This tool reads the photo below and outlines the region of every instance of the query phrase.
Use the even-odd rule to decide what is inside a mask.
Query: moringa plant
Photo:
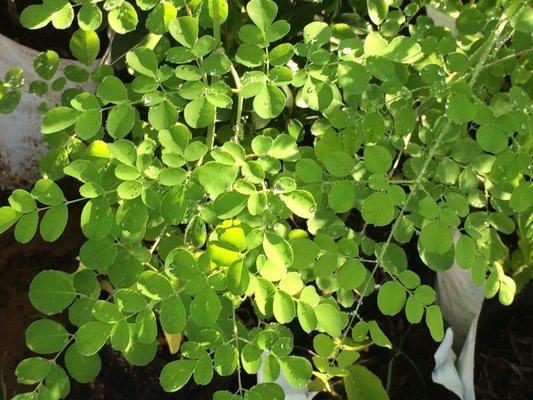
[[[79,269],[71,274],[47,268],[34,277],[29,290],[30,302],[44,316],[27,327],[26,343],[38,356],[23,360],[16,369],[17,380],[33,389],[16,400],[67,398],[71,378],[83,384],[96,379],[102,365],[98,352],[108,344],[133,365],[144,366],[155,358],[159,338],[165,336],[174,359],[161,370],[160,381],[163,390],[176,393],[190,381],[207,386],[216,375],[237,377],[237,392],[217,391],[214,400],[282,400],[285,394],[275,382],[281,373],[292,386],[332,392],[343,383],[350,399],[388,399],[379,379],[356,361],[369,345],[393,347],[374,316],[366,314],[363,304],[377,293],[377,308],[387,317],[404,312],[409,324],[425,323],[435,341],[443,340],[443,321],[430,281],[423,282],[424,270],[445,271],[456,260],[491,297],[498,295],[501,304],[510,304],[517,290],[531,279],[533,186],[530,182],[533,122],[531,115],[533,9],[521,0],[444,1],[433,5],[456,19],[457,36],[425,16],[425,0],[317,0],[313,1],[231,0],[105,0],[47,0],[24,9],[20,21],[28,29],[77,27],[70,41],[71,54],[87,67],[71,66],[55,79],[59,58],[53,50],[39,54],[34,67],[42,79],[24,86],[22,70],[9,71],[0,92],[0,111],[7,113],[16,107],[22,89],[46,98],[48,91],[62,91],[67,81],[93,83],[96,90],[65,89],[61,104],[41,104],[43,141],[49,146],[40,163],[43,178],[29,191],[17,188],[0,211],[0,233],[13,226],[16,240],[25,244],[39,231],[45,242],[60,240],[72,203],[84,203],[79,224],[87,240],[79,250]],[[97,64],[102,27],[109,29],[111,65]],[[57,181],[67,175],[79,181],[79,198],[66,198]],[[313,349],[294,354],[295,335],[311,334]],[[257,373],[261,367],[266,382],[245,388],[241,375]],[[65,312],[65,326],[50,317]],[[454,229],[461,233],[456,243],[452,240]]]

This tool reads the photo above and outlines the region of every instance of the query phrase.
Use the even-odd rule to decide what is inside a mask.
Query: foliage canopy
[[[42,135],[49,149],[40,162],[42,177],[30,191],[16,189],[0,212],[0,233],[14,226],[14,236],[25,244],[39,231],[45,241],[60,240],[73,202],[84,202],[80,223],[87,240],[79,251],[80,268],[72,274],[51,270],[40,271],[30,286],[29,297],[35,308],[47,317],[67,310],[72,333],[49,317],[31,323],[26,333],[27,346],[39,355],[22,361],[16,371],[18,380],[35,388],[15,399],[59,399],[69,395],[69,377],[83,383],[96,379],[101,366],[98,351],[108,343],[133,365],[144,366],[155,358],[158,334],[162,331],[177,359],[164,366],[159,381],[165,391],[176,392],[190,381],[207,386],[215,375],[239,375],[238,392],[217,391],[215,400],[281,399],[280,389],[274,382],[281,373],[294,386],[328,390],[345,378],[350,399],[386,399],[387,395],[378,379],[357,363],[360,350],[371,344],[391,348],[393,344],[375,321],[364,316],[363,303],[377,292],[378,309],[388,317],[403,312],[412,325],[424,321],[435,341],[443,340],[443,321],[431,284],[409,266],[418,259],[432,271],[445,271],[456,260],[491,297],[498,295],[502,304],[510,304],[516,291],[530,279],[533,191],[531,180],[531,57],[532,9],[521,1],[440,2],[442,11],[456,18],[456,35],[425,16],[425,1],[369,0],[278,1],[176,0],[103,1],[55,0],[27,7],[20,20],[27,29],[78,27],[70,41],[71,54],[85,66],[70,66],[56,79],[60,57],[53,51],[40,53],[34,68],[42,79],[29,83],[28,91],[45,99],[49,91],[62,91],[62,104],[41,103]],[[24,87],[23,71],[16,68],[8,72],[0,89],[0,112],[14,111]],[[312,360],[293,354],[294,337],[287,325],[293,321],[314,337]],[[111,65],[98,65],[101,31],[107,27],[112,32]],[[67,199],[56,182],[67,175],[80,182],[80,199]],[[266,382],[247,389],[240,385],[242,371],[255,375],[263,364]],[[252,306],[255,326],[243,325],[238,310]],[[79,89],[82,82],[94,83],[95,91]],[[518,238],[518,245],[508,248],[508,235]]]

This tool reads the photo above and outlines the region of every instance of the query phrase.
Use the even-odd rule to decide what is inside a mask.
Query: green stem
[[[235,306],[233,305],[232,304],[233,336],[233,340],[235,341],[235,345],[238,351],[239,345],[239,339],[237,322]],[[240,358],[238,358],[237,370],[238,386],[238,391],[239,395],[242,395],[243,391],[242,379],[241,374],[241,365]]]
[[[213,149],[214,145],[215,137],[215,123],[213,123],[209,125],[207,129],[206,145],[208,148],[209,149]]]
[[[242,84],[239,76],[233,64],[232,64],[230,68],[231,73],[234,80],[235,85],[235,89],[237,96],[237,108],[235,120],[234,131],[234,137],[236,141],[240,140],[243,135],[242,128],[243,130],[242,123],[242,117],[244,98],[242,95]]]
[[[220,16],[219,5],[218,0],[215,0],[211,3],[213,7],[213,17],[212,15],[213,23],[213,35],[216,42],[217,48],[221,46],[220,21]],[[207,131],[206,145],[210,149],[214,148],[215,134],[215,128],[216,122],[214,122],[208,126]],[[216,107],[215,112],[216,114]]]
[[[213,10],[213,35],[217,45],[217,47],[220,47],[221,43],[220,19],[219,3],[218,0],[213,0],[211,4],[212,4]]]

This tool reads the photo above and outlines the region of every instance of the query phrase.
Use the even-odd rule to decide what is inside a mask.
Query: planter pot
[[[2,190],[29,185],[39,178],[38,163],[42,154],[46,149],[41,140],[40,126],[42,118],[36,111],[41,102],[46,101],[50,107],[61,102],[61,91],[49,91],[46,98],[41,98],[35,95],[23,91],[18,107],[10,114],[0,116],[0,189]],[[24,71],[24,78],[26,83],[41,79],[34,70],[33,61],[39,52],[18,43],[0,34],[0,77],[13,67],[21,67]],[[72,60],[60,59],[60,64],[56,76],[61,76],[66,66],[73,64],[83,66],[76,61]],[[91,84],[76,85],[86,90],[93,89]],[[73,83],[69,83],[71,87],[77,87]]]

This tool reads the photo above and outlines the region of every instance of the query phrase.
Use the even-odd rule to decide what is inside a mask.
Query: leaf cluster
[[[510,304],[517,290],[531,278],[533,187],[531,183],[531,8],[519,1],[446,3],[442,11],[457,16],[456,36],[424,15],[423,3],[379,0],[310,2],[197,0],[74,2],[55,0],[29,6],[21,15],[22,24],[32,30],[51,24],[59,30],[78,23],[70,43],[71,54],[87,67],[72,66],[54,80],[60,58],[52,50],[38,55],[34,67],[41,79],[29,84],[29,92],[45,98],[49,90],[63,91],[61,105],[41,105],[43,137],[49,149],[39,164],[43,176],[30,191],[16,189],[0,212],[0,233],[14,226],[15,239],[26,244],[39,232],[45,241],[59,240],[66,225],[70,203],[83,202],[80,225],[87,240],[79,250],[79,269],[72,274],[46,269],[34,278],[29,293],[32,305],[46,317],[66,312],[75,333],[48,317],[35,321],[26,332],[27,345],[37,356],[22,361],[16,371],[18,381],[36,388],[16,399],[59,399],[69,395],[69,377],[84,383],[96,378],[101,368],[100,349],[108,344],[133,365],[142,366],[154,360],[159,336],[165,337],[176,359],[163,367],[159,381],[165,391],[176,392],[190,381],[207,386],[215,376],[239,375],[238,392],[217,391],[215,400],[282,399],[284,394],[275,382],[281,374],[296,389],[311,385],[318,390],[334,391],[334,384],[345,382],[350,399],[388,398],[378,379],[356,362],[368,345],[394,347],[377,322],[364,316],[363,301],[376,294],[378,308],[386,317],[403,313],[410,324],[425,323],[435,341],[443,340],[444,324],[431,282],[423,282],[423,268],[444,272],[455,263],[471,272],[475,284],[484,286],[487,298],[498,295],[502,304]],[[109,65],[94,65],[100,51],[99,30],[106,26],[131,45]],[[0,112],[14,110],[24,86],[21,69],[8,72],[0,93]],[[311,359],[293,355],[292,322],[314,338]],[[55,182],[67,175],[79,181],[79,198],[68,200]],[[248,389],[241,386],[240,373],[256,374],[262,365],[264,382]],[[286,3],[316,11],[305,23]],[[243,323],[239,311],[251,304],[255,326]],[[95,84],[94,92],[78,88],[82,82]]]

